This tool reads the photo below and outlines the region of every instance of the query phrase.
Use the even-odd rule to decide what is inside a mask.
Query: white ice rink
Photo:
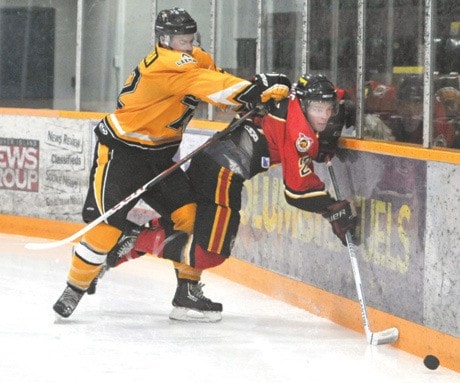
[[[442,367],[434,371],[428,370],[419,358],[388,345],[369,346],[364,335],[338,326],[331,322],[209,273],[203,275],[205,295],[224,304],[223,321],[213,324],[171,322],[168,317],[175,288],[175,278],[170,262],[146,257],[123,265],[108,272],[100,283],[96,295],[84,297],[74,314],[68,320],[56,320],[51,307],[64,289],[70,258],[70,246],[52,250],[32,251],[24,249],[24,243],[38,241],[33,238],[0,234],[1,247],[0,254],[0,381],[6,383],[130,382],[196,382],[203,383],[292,382],[441,383],[460,382],[460,374]]]

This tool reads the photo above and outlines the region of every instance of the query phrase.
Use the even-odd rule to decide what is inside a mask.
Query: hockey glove
[[[260,74],[256,75],[251,84],[236,99],[241,102],[247,110],[252,110],[258,103],[268,103],[273,100],[273,101],[278,102],[287,97],[290,90],[291,84],[288,78],[283,74],[276,74],[273,73],[269,74]]]
[[[338,144],[338,140],[341,134],[341,126],[334,124],[329,124],[325,130],[319,133],[318,137],[319,145],[319,150],[316,162],[326,162],[330,160],[335,156]]]
[[[320,143],[318,155],[315,161],[321,163],[330,161],[335,156],[336,152],[336,148],[329,145],[321,145]]]
[[[275,102],[279,102],[288,96],[289,92],[289,88],[287,85],[281,84],[276,84],[274,85],[273,85],[261,94],[261,99],[262,103],[265,103],[271,100],[274,100]]]
[[[332,227],[333,232],[341,241],[343,245],[347,246],[346,237],[346,232],[349,231],[353,234],[356,227],[357,221],[357,217],[349,201],[345,200],[340,200],[342,201],[337,201],[327,207],[325,212],[322,213],[323,217],[327,219],[330,223]]]

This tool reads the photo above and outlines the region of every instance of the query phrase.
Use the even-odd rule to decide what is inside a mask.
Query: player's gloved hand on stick
[[[327,219],[330,223],[332,227],[334,233],[341,241],[345,246],[347,245],[346,240],[346,232],[349,231],[353,234],[356,227],[357,221],[357,217],[352,207],[350,202],[346,200],[340,200],[332,204],[327,207],[325,212],[322,213],[323,217]]]

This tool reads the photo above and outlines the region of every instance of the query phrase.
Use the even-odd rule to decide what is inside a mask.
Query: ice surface
[[[96,295],[84,297],[73,315],[67,320],[56,320],[52,306],[63,290],[70,262],[71,245],[45,251],[24,250],[24,244],[38,239],[19,236],[0,234],[1,247],[0,254],[0,381],[8,383],[130,382],[219,382],[330,382],[441,383],[460,382],[460,374],[441,367],[434,371],[425,368],[421,359],[388,345],[369,346],[364,335],[340,327],[329,321],[261,294],[208,272],[203,275],[205,295],[224,304],[223,320],[217,324],[172,322],[168,317],[175,288],[175,278],[171,263],[146,256],[109,271],[100,282]]]

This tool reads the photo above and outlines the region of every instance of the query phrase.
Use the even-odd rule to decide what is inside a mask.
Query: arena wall
[[[366,143],[352,139],[342,141],[342,149],[333,162],[342,194],[353,200],[359,214],[358,258],[373,331],[396,325],[401,331],[400,340],[394,345],[420,356],[431,353],[441,357],[443,365],[458,371],[460,320],[458,299],[460,295],[459,256],[459,217],[460,153],[431,151],[400,145],[388,147],[383,143]],[[214,271],[225,276],[358,331],[363,331],[353,278],[347,251],[333,235],[329,225],[322,217],[293,209],[285,203],[280,168],[275,167],[247,182],[243,197],[242,222],[232,258]],[[80,212],[85,198],[94,142],[92,128],[103,115],[71,112],[10,110],[0,109],[0,231],[59,239],[71,234],[82,225]],[[182,154],[197,146],[225,124],[193,120],[181,148]],[[142,221],[152,212],[140,203],[131,214],[133,221]],[[320,164],[315,169],[330,186],[324,165]],[[46,223],[46,230],[39,231],[35,220]],[[59,222],[55,227],[48,222]]]

